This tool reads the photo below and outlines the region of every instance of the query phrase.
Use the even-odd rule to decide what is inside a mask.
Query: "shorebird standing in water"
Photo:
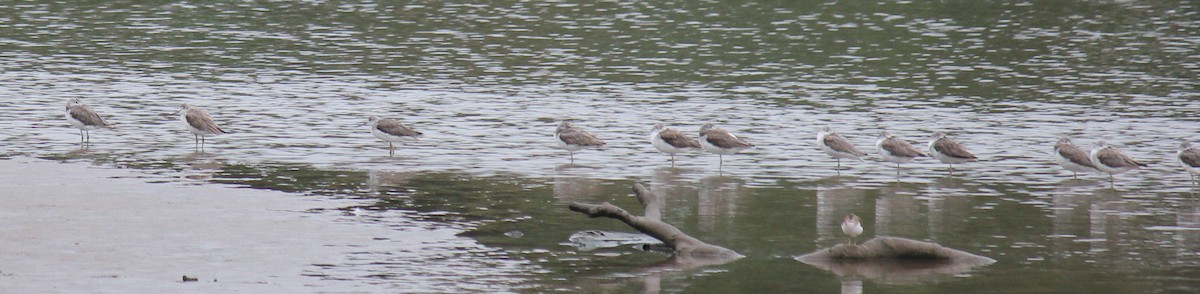
[[[1068,170],[1073,172],[1073,177],[1077,179],[1078,172],[1099,172],[1092,160],[1088,152],[1073,144],[1069,138],[1065,137],[1061,137],[1056,143],[1054,147],[1054,153],[1056,161],[1059,165]]]
[[[742,139],[741,139],[727,131],[717,128],[711,123],[706,123],[700,128],[699,135],[699,142],[703,150],[712,153],[719,154],[719,168],[723,168],[723,155],[731,155],[754,146]]]
[[[73,127],[80,129],[81,143],[86,144],[90,143],[90,130],[101,128],[112,128],[112,125],[104,120],[94,111],[89,106],[82,104],[78,98],[72,98],[67,101],[65,117]]]
[[[392,119],[382,119],[374,115],[370,115],[365,125],[371,126],[371,133],[376,137],[389,143],[389,155],[394,155],[394,143],[417,141],[422,133],[402,124],[398,120]]]
[[[1097,169],[1110,175],[1110,187],[1115,186],[1114,182],[1113,175],[1118,174],[1142,167],[1148,166],[1135,160],[1123,153],[1118,149],[1100,140],[1095,149],[1090,152],[1090,158]]]
[[[891,162],[896,163],[897,169],[897,179],[899,179],[900,173],[900,164],[909,162],[918,157],[927,157],[927,155],[913,146],[908,142],[895,137],[886,131],[882,131],[879,136],[876,145],[881,157],[885,160]]]
[[[930,153],[937,159],[945,163],[949,164],[951,176],[953,173],[953,164],[977,161],[977,157],[960,144],[946,137],[945,132],[937,131],[933,135],[928,145]]]
[[[606,143],[594,135],[575,126],[569,122],[565,121],[560,123],[556,130],[555,136],[557,140],[558,147],[569,151],[572,164],[573,162],[573,152],[588,148],[597,148],[605,145]]]
[[[855,245],[854,238],[861,234],[863,230],[859,217],[852,213],[846,215],[841,225],[842,232],[847,235],[850,239],[848,244]]]
[[[653,146],[662,152],[670,154],[672,166],[675,164],[675,154],[684,152],[691,150],[700,149],[701,145],[698,141],[687,136],[683,133],[673,129],[664,127],[664,125],[660,123],[654,125],[650,133],[650,140]]]
[[[867,154],[859,150],[846,139],[837,133],[833,132],[830,127],[826,126],[821,128],[817,135],[817,144],[825,153],[833,157],[837,160],[837,165],[836,170],[840,170],[840,159],[854,159],[864,161],[861,157]]]
[[[187,103],[183,103],[176,114],[180,114],[180,119],[187,127],[190,132],[194,134],[195,139],[195,143],[203,151],[205,135],[218,135],[228,133],[217,126],[207,112],[197,107],[192,106]]]
[[[1177,156],[1180,163],[1183,168],[1188,171],[1192,178],[1193,183],[1197,183],[1197,174],[1200,174],[1200,149],[1194,148],[1190,142],[1183,142],[1179,148]]]

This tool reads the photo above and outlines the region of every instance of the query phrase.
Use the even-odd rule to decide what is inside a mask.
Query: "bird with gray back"
[[[720,167],[723,168],[723,155],[731,155],[752,147],[753,145],[725,130],[716,127],[711,123],[705,123],[700,129],[699,133],[700,135],[699,141],[702,149],[708,152],[718,154],[719,156]]]
[[[206,111],[197,107],[191,105],[187,103],[182,103],[179,109],[175,113],[180,115],[180,119],[189,131],[194,134],[195,143],[199,148],[203,149],[207,135],[218,135],[227,133],[216,124]]]
[[[1110,186],[1114,186],[1114,175],[1147,166],[1137,161],[1125,154],[1115,147],[1103,141],[1099,141],[1095,149],[1090,152],[1090,158],[1097,169],[1110,175]]]
[[[423,134],[403,124],[399,121],[395,119],[385,118],[381,118],[371,114],[365,124],[370,126],[372,134],[376,137],[389,143],[389,155],[394,155],[395,150],[394,143],[398,143],[418,141]]]
[[[1054,153],[1055,161],[1065,169],[1073,172],[1073,177],[1076,178],[1079,172],[1100,172],[1095,166],[1090,157],[1089,152],[1084,150],[1076,145],[1067,137],[1061,137],[1054,146]]]
[[[840,171],[840,159],[853,159],[863,161],[862,157],[867,154],[861,151],[840,134],[832,131],[830,127],[826,126],[820,129],[817,135],[817,143],[823,152],[833,157],[837,160],[837,165],[836,169]]]
[[[944,132],[938,131],[932,135],[931,140],[928,145],[929,152],[935,158],[949,165],[950,173],[953,174],[953,164],[977,161],[977,157],[963,146],[957,142],[947,137]]]
[[[1181,144],[1177,153],[1177,157],[1179,162],[1184,169],[1188,171],[1192,178],[1193,183],[1197,183],[1197,175],[1200,174],[1200,148],[1194,148],[1191,143],[1186,141]]]
[[[593,134],[576,127],[571,123],[567,121],[562,121],[556,129],[555,136],[557,140],[557,146],[568,151],[572,164],[573,162],[573,152],[590,148],[597,148],[607,144]]]
[[[900,164],[909,162],[918,157],[928,157],[928,155],[922,152],[906,141],[898,138],[886,131],[882,131],[879,136],[877,141],[876,146],[880,155],[884,160],[895,163],[897,168],[897,179],[899,179],[900,171]]]
[[[650,132],[650,143],[660,151],[670,154],[672,165],[675,161],[674,154],[685,152],[692,150],[700,149],[701,145],[697,140],[689,137],[683,133],[673,129],[665,127],[663,124],[659,123],[654,125]]]
[[[90,143],[90,130],[102,128],[113,128],[113,126],[100,117],[93,109],[83,103],[77,98],[72,98],[67,101],[65,109],[65,117],[72,126],[80,130],[81,139],[80,143]]]

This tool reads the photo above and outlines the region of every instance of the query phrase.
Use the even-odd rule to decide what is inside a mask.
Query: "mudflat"
[[[313,264],[344,263],[346,247],[371,241],[372,237],[389,234],[386,228],[350,225],[333,221],[330,216],[305,211],[349,205],[350,200],[311,199],[281,192],[238,188],[221,185],[195,185],[188,182],[149,183],[140,172],[95,166],[84,163],[65,163],[29,158],[0,160],[0,293],[85,293],[128,293],[233,292],[266,293],[381,291],[368,284],[323,279],[312,274]],[[183,282],[185,275],[197,281]]]

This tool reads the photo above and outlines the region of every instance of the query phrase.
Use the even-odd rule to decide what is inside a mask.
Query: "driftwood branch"
[[[677,228],[654,217],[636,216],[621,208],[606,202],[601,204],[572,203],[568,206],[570,210],[582,213],[594,218],[603,217],[620,220],[638,231],[661,241],[667,246],[672,249],[674,254],[686,256],[702,256],[741,257],[741,255],[731,250],[718,246],[708,244],[682,232]],[[652,216],[658,216],[658,198],[640,184],[635,184],[633,189],[639,200],[646,207],[646,211]]]
[[[657,220],[661,220],[661,215],[662,199],[658,195],[651,192],[649,190],[639,183],[635,183],[633,189],[637,198],[643,207],[643,216],[650,219]]]

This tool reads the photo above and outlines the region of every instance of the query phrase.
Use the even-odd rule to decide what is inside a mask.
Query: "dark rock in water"
[[[933,243],[893,237],[878,237],[858,245],[848,245],[844,244],[796,257],[798,261],[824,269],[844,277],[860,277],[884,283],[899,284],[915,283],[931,278],[954,275],[966,272],[974,268],[995,263],[994,259],[946,247]]]
[[[190,277],[186,275],[183,275],[182,277],[182,281],[185,282],[197,282],[198,280],[198,278],[194,277]]]
[[[883,259],[924,260],[940,260],[984,265],[994,263],[993,259],[945,247],[935,243],[919,241],[909,239],[893,237],[878,237],[858,245],[840,245],[797,257],[801,261],[810,260],[817,261],[821,260],[854,259],[874,260]]]

